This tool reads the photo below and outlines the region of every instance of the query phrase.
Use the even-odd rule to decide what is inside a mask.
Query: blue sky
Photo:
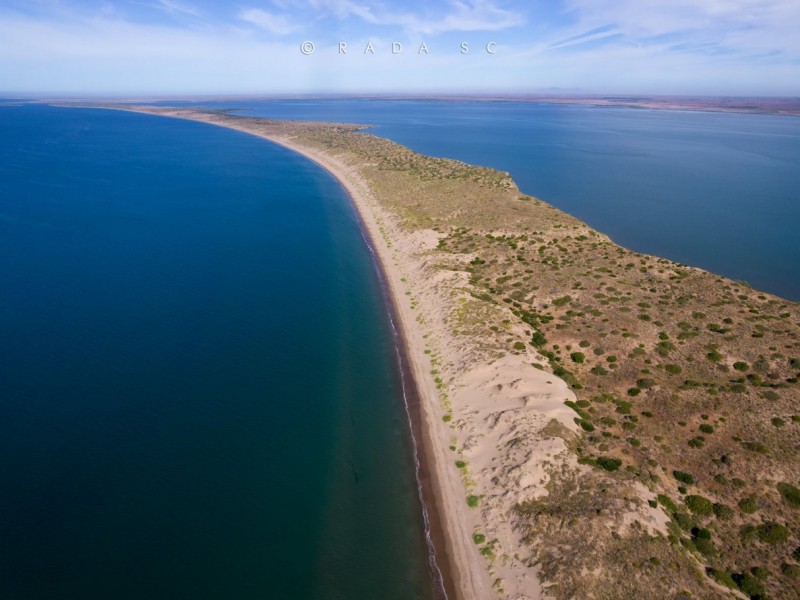
[[[0,93],[144,95],[354,92],[473,92],[710,94],[735,95],[800,95],[800,0],[469,0],[368,2],[364,0],[243,0],[232,2],[201,0],[0,0]],[[303,42],[313,42],[312,53],[301,52]],[[339,53],[339,43],[346,43],[347,54]],[[461,53],[461,42],[468,43],[469,53]],[[494,41],[493,55],[485,50]]]

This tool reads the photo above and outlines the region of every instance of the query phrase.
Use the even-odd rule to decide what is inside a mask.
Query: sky
[[[368,93],[545,93],[800,96],[800,0],[387,0],[375,2],[355,0],[0,0],[0,90],[2,94],[145,96],[150,95]]]

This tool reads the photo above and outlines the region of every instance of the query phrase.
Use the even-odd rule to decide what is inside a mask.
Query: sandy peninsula
[[[800,570],[800,456],[796,450],[800,434],[800,306],[705,271],[627,250],[578,220],[537,199],[521,193],[508,174],[455,161],[423,156],[348,124],[272,121],[197,109],[125,107],[130,110],[209,123],[263,137],[306,156],[332,173],[350,194],[382,268],[418,398],[415,437],[425,461],[419,473],[439,575],[450,600],[566,598],[791,598]]]
[[[519,535],[507,517],[514,504],[541,487],[547,479],[543,465],[568,460],[563,438],[533,440],[520,456],[524,463],[516,466],[515,486],[498,491],[490,482],[496,471],[508,468],[502,448],[520,427],[534,431],[555,420],[567,430],[577,431],[572,412],[563,401],[576,399],[566,382],[530,364],[539,359],[534,351],[494,359],[484,356],[481,348],[469,347],[452,335],[449,323],[457,297],[453,295],[464,283],[461,276],[440,271],[430,256],[440,237],[435,231],[408,232],[378,198],[369,182],[350,161],[305,142],[290,132],[269,129],[270,121],[241,123],[221,113],[139,107],[135,111],[220,125],[268,139],[311,159],[336,177],[352,199],[380,264],[399,326],[420,407],[420,455],[424,458],[430,483],[425,503],[433,538],[437,543],[435,575],[442,577],[448,599],[478,600],[500,594],[507,597],[536,599],[544,597],[534,569],[511,555],[512,549],[520,547]],[[459,376],[448,382],[446,395],[435,367],[443,364]],[[487,561],[488,553],[477,540],[490,541],[492,557],[499,554],[503,559]]]

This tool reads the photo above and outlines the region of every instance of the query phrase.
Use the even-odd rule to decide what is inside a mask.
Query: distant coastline
[[[658,110],[800,116],[800,97],[717,96],[665,95],[631,94],[627,95],[609,94],[552,93],[510,93],[506,94],[462,93],[445,94],[405,93],[330,94],[295,94],[180,96],[168,95],[161,97],[98,97],[94,99],[62,97],[48,97],[25,99],[15,94],[6,101],[17,104],[29,102],[51,104],[66,103],[72,106],[82,105],[95,106],[102,103],[127,104],[162,102],[179,102],[317,99],[409,101],[454,102],[512,102],[538,104],[578,105],[598,107],[619,107]],[[7,102],[0,96],[0,103]]]

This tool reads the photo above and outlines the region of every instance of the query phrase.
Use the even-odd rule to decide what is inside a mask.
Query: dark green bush
[[[729,506],[724,504],[718,503],[713,504],[713,511],[716,517],[722,520],[728,520],[734,517],[734,510]]]
[[[675,470],[677,471],[673,471],[673,476],[679,481],[686,484],[693,484],[695,481],[694,477],[689,473],[681,471]]]
[[[705,497],[698,495],[688,495],[685,500],[686,505],[692,513],[702,516],[709,516],[713,514],[713,503]]]
[[[759,504],[757,496],[753,495],[743,499],[738,503],[738,507],[744,512],[748,514],[755,513],[759,508]]]
[[[748,572],[738,573],[732,575],[732,578],[735,582],[741,591],[751,598],[756,597],[761,598],[765,592],[763,585],[758,579]]]
[[[673,376],[682,372],[682,368],[678,365],[672,364],[668,364],[664,366],[665,371]]]
[[[738,361],[733,364],[733,368],[738,371],[744,372],[748,370],[749,369],[749,365],[745,362],[741,361]]]
[[[706,571],[709,577],[710,577],[722,585],[729,588],[733,589],[737,589],[738,587],[734,580],[732,578],[730,574],[724,571],[712,568],[708,568]]]
[[[786,502],[795,507],[800,507],[800,489],[788,483],[782,482],[777,485],[778,490]]]
[[[623,462],[619,459],[605,456],[601,456],[596,459],[597,466],[605,470],[612,472],[618,470],[622,463]]]
[[[757,530],[758,538],[763,542],[771,544],[778,544],[786,542],[788,539],[789,534],[788,529],[784,526],[774,522],[767,522],[760,525]]]
[[[570,354],[570,356],[571,360],[576,363],[581,364],[585,362],[585,355],[581,352],[574,352]]]
[[[715,433],[714,432],[714,428],[712,425],[706,424],[702,424],[699,426],[699,430],[704,433],[709,434]]]
[[[657,501],[663,506],[670,511],[674,512],[678,510],[677,506],[670,498],[660,493],[657,497]]]

